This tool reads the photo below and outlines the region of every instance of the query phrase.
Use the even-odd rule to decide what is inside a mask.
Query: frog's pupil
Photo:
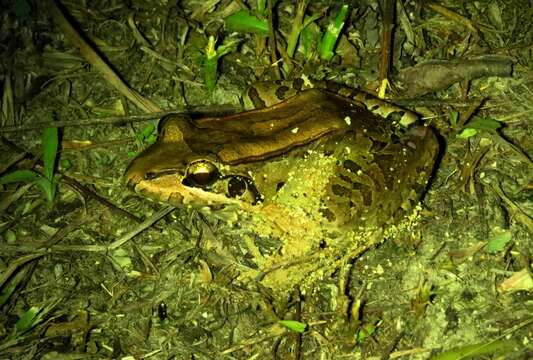
[[[190,179],[195,185],[200,186],[207,186],[213,183],[216,178],[216,175],[212,172],[199,172],[191,174],[190,175]]]

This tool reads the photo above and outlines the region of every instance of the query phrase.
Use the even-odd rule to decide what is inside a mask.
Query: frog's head
[[[227,204],[235,204],[246,207],[245,203],[256,204],[259,199],[259,195],[253,184],[252,180],[244,174],[232,173],[231,166],[225,165],[213,151],[192,150],[184,139],[184,134],[190,134],[192,125],[191,120],[182,116],[171,116],[161,121],[158,141],[148,148],[131,162],[124,175],[124,181],[130,189],[148,198],[178,206],[182,205],[207,206],[214,208],[220,208]]]
[[[227,204],[236,204],[242,207],[259,205],[265,193],[274,193],[279,185],[285,181],[276,174],[269,174],[270,182],[255,178],[270,160],[284,156],[293,149],[310,143],[325,135],[345,130],[348,125],[343,118],[354,109],[336,98],[331,99],[318,90],[311,90],[274,106],[225,117],[202,118],[194,121],[184,116],[173,115],[161,120],[158,141],[132,161],[125,174],[125,183],[129,188],[142,195],[155,200],[172,204],[177,206],[187,204],[220,208]]]

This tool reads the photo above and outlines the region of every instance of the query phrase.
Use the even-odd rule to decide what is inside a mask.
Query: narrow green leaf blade
[[[459,117],[459,113],[456,111],[451,111],[449,115],[451,127],[455,129],[457,125]]]
[[[292,331],[299,332],[297,333],[302,333],[306,330],[307,326],[307,324],[298,321],[292,320],[280,320],[279,323],[287,328]]]
[[[334,23],[329,24],[326,31],[319,44],[318,48],[321,59],[328,61],[330,61],[334,55],[334,49],[339,37],[345,22],[345,20],[348,14],[349,6],[346,4],[344,4],[339,11],[335,19]]]
[[[491,118],[481,117],[474,117],[473,119],[466,124],[468,128],[471,128],[481,130],[496,130],[502,127],[503,125],[502,123],[496,120]]]
[[[0,177],[0,184],[6,184],[16,182],[23,182],[28,183],[33,182],[42,177],[39,173],[31,170],[17,170]]]
[[[16,327],[17,332],[20,333],[24,332],[34,327],[37,322],[39,318],[37,316],[41,310],[41,308],[34,306],[33,306],[23,314],[16,323],[15,327]]]
[[[266,20],[262,20],[253,15],[245,10],[241,10],[225,18],[226,29],[231,32],[253,33],[265,36],[267,36],[269,32],[268,24]]]
[[[44,130],[42,137],[43,155],[44,171],[44,175],[50,182],[53,178],[56,156],[57,158],[58,140],[58,129],[55,127],[49,127]]]
[[[50,205],[53,201],[55,196],[57,184],[53,181],[51,181],[44,177],[40,177],[39,179],[35,180],[35,183],[39,188]]]
[[[473,128],[465,128],[456,136],[459,138],[466,139],[474,136],[477,134],[477,130]]]
[[[0,307],[3,307],[7,301],[14,292],[16,288],[19,283],[16,281],[10,281],[8,284],[3,287],[0,293]]]

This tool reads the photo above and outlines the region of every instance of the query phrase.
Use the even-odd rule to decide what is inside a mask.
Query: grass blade
[[[58,143],[58,129],[55,127],[49,127],[44,130],[42,137],[43,155],[44,171],[44,175],[48,180],[52,181],[53,179],[55,163],[57,155]]]

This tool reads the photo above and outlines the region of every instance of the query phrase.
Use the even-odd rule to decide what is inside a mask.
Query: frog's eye
[[[201,187],[207,187],[211,185],[218,179],[220,175],[218,170],[216,166],[211,162],[206,160],[200,160],[189,163],[183,183],[188,186]]]

